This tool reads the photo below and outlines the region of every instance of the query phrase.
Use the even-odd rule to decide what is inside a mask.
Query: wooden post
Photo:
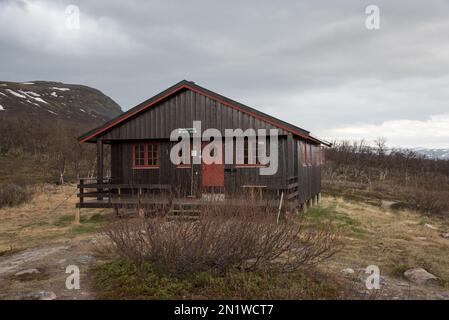
[[[308,211],[307,201],[301,205],[302,211],[305,215]]]
[[[80,224],[80,212],[81,208],[79,207],[78,207],[75,214],[75,224],[78,225]]]
[[[318,203],[321,203],[321,193],[322,192],[318,193],[317,198]]]
[[[82,179],[80,179],[79,190],[79,204],[75,214],[75,224],[80,224],[80,213],[81,207],[84,201],[84,195],[83,197],[84,191],[84,180]]]
[[[309,199],[306,201],[307,210],[311,208],[312,206],[312,201],[313,200]]]
[[[138,211],[139,217],[144,218],[144,210],[141,205],[141,188],[139,188],[138,195]]]
[[[101,139],[98,139],[97,142],[97,184],[102,184],[103,182],[104,169],[103,168],[103,144]],[[97,192],[99,193],[103,192],[103,188],[97,188]],[[98,195],[97,200],[103,200],[103,196],[99,196]]]
[[[83,203],[84,201],[84,195],[83,197],[84,191],[84,179],[80,179],[79,189],[80,193],[79,200],[80,208]]]
[[[279,222],[280,216],[283,203],[284,193],[285,192],[282,192],[280,200],[278,212],[277,217],[277,225]]]

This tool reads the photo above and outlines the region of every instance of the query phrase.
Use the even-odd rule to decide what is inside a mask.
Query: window
[[[155,168],[159,167],[159,142],[152,142],[150,143],[139,143],[133,145],[133,168]]]
[[[307,166],[308,164],[308,152],[307,144],[305,142],[301,142],[301,148],[302,160],[302,164],[303,166]]]
[[[308,164],[309,166],[313,165],[313,147],[310,143],[308,146],[309,151],[308,149]]]
[[[323,147],[321,147],[320,159],[320,163],[321,165],[325,165],[325,148]]]
[[[243,160],[243,164],[247,164],[245,165],[251,164],[255,164],[254,151],[253,145],[249,143],[249,139],[248,138],[244,138],[244,148],[243,155],[244,159]]]
[[[258,141],[256,139],[255,143],[249,143],[248,137],[245,137],[243,147],[243,159],[241,159],[238,162],[237,160],[236,144],[234,140],[234,164],[241,166],[261,166],[259,154],[259,150],[263,144],[265,147],[265,152],[266,156],[269,156],[269,139],[267,138],[265,142],[263,141]]]
[[[150,166],[155,166],[159,165],[158,148],[159,148],[158,144],[154,143],[150,143],[152,144],[147,144],[147,165]]]
[[[134,166],[145,166],[145,145],[143,144],[136,144],[138,145],[134,145]]]
[[[192,168],[193,160],[194,156],[193,155],[194,151],[193,153],[194,148],[193,145],[193,141],[191,140],[189,144],[190,145],[189,148],[188,157],[190,162],[188,163],[181,163],[177,165],[176,164],[176,168]],[[181,150],[178,155],[181,156],[182,156]],[[196,152],[195,153],[196,155]]]

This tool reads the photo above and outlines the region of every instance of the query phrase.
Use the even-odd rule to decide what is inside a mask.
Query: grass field
[[[449,241],[441,237],[441,233],[449,231],[449,220],[436,217],[431,217],[405,210],[393,210],[358,202],[345,201],[341,199],[326,197],[320,207],[312,209],[308,215],[308,219],[315,223],[331,223],[340,229],[344,234],[345,246],[334,262],[336,266],[344,268],[364,268],[369,265],[378,265],[382,273],[395,277],[401,277],[404,271],[411,268],[421,267],[434,274],[439,278],[443,286],[448,287],[449,283]],[[425,225],[431,225],[435,230]]]
[[[76,196],[77,189],[75,185],[58,186],[45,184],[46,185],[34,186],[34,198],[28,203],[11,208],[9,207],[0,208],[0,253],[12,250],[19,250],[42,244],[49,244],[75,238],[84,234],[92,233],[98,231],[110,210],[92,210],[86,209],[82,211],[82,224],[78,226],[74,225],[75,205],[78,200]]]
[[[308,228],[330,224],[342,235],[343,249],[330,260],[311,270],[288,275],[279,275],[232,273],[224,277],[217,277],[206,273],[195,275],[190,279],[176,279],[159,274],[148,265],[146,274],[111,256],[89,271],[101,286],[93,285],[91,294],[99,298],[209,298],[347,298],[365,298],[370,297],[363,289],[362,282],[356,277],[349,279],[341,273],[342,269],[351,268],[358,272],[370,265],[378,265],[382,273],[393,286],[394,292],[385,291],[383,297],[417,298],[415,297],[438,298],[441,292],[447,292],[449,287],[449,241],[439,235],[449,231],[449,220],[433,216],[427,216],[406,210],[392,210],[386,205],[370,205],[363,202],[349,201],[332,197],[323,197],[322,203],[310,210],[304,217]],[[36,188],[32,202],[11,208],[0,208],[0,259],[7,259],[20,250],[56,246],[62,243],[76,245],[88,237],[96,237],[104,222],[111,218],[111,210],[86,209],[82,210],[82,222],[80,226],[73,225],[77,191],[75,185],[56,186],[51,184]],[[425,288],[410,286],[404,288],[394,285],[406,282],[402,275],[405,269],[421,267],[439,277],[439,286],[435,288]],[[77,254],[98,255],[94,248],[81,246]],[[41,279],[27,284],[39,287],[45,286],[51,279]],[[12,291],[17,284],[18,291],[26,283],[9,280],[8,284]],[[50,270],[55,260],[49,259],[40,262],[43,267]],[[126,293],[118,293],[116,287]],[[300,219],[292,215],[290,219]]]

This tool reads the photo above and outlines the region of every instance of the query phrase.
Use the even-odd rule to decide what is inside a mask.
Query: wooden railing
[[[94,178],[81,178],[78,185],[79,191],[77,195],[79,199],[79,203],[81,208],[86,198],[97,198],[98,202],[107,203],[111,206],[113,198],[125,197],[129,199],[134,199],[135,197],[136,202],[140,202],[141,197],[148,194],[153,191],[171,193],[171,186],[162,184],[123,184],[113,183],[111,178],[100,179]],[[86,191],[87,188],[90,191]]]
[[[299,195],[299,188],[298,177],[296,176],[294,176],[287,179],[287,186],[285,190],[286,194],[285,195],[287,200],[291,200],[298,197]]]
[[[160,194],[167,195],[167,198],[175,198],[174,191],[170,185],[164,184],[128,184],[114,183],[112,178],[99,179],[95,178],[81,178],[78,186],[79,192],[77,195],[79,199],[79,207],[83,207],[83,203],[91,207],[112,207],[117,204],[124,203],[132,205],[138,205],[142,202],[151,202],[151,199],[161,198]],[[292,200],[299,199],[300,187],[296,176],[292,176],[283,182],[280,186],[275,189],[268,188],[267,191],[271,192],[276,191],[279,196],[282,191],[284,194],[284,200]],[[264,197],[266,196],[264,192]]]

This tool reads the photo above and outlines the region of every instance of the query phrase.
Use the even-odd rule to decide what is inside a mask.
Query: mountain
[[[120,106],[110,98],[97,89],[81,85],[67,84],[59,82],[37,81],[20,83],[12,82],[0,81],[0,118],[4,116],[11,116],[24,118],[41,119],[56,119],[78,123],[93,124],[100,124],[122,113]]]
[[[449,148],[447,149],[443,149],[417,148],[410,149],[418,154],[425,156],[430,159],[436,159],[449,160]]]

